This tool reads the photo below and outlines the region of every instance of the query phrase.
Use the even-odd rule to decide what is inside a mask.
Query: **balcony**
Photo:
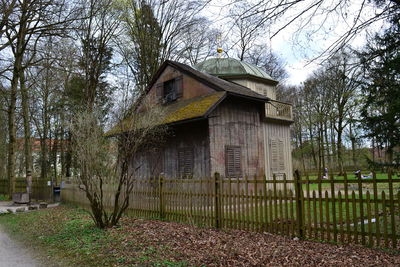
[[[274,100],[270,100],[270,101],[266,103],[266,118],[278,120],[293,121],[292,109],[292,105],[290,104]]]

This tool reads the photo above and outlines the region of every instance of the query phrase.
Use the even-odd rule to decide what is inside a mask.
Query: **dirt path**
[[[0,228],[0,267],[37,267],[42,266],[38,262],[33,256],[31,252],[26,249],[21,247],[21,245],[10,239],[10,237]]]

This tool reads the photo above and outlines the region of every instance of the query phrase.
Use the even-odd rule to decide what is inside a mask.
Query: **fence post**
[[[392,168],[389,168],[388,172],[388,176],[389,196],[390,209],[391,223],[391,227],[392,247],[395,249],[397,247],[396,230],[395,210],[394,208],[395,206],[394,199],[392,173]]]
[[[295,181],[295,190],[296,208],[297,230],[298,238],[302,238],[304,237],[303,230],[303,212],[302,193],[303,193],[301,179],[300,174],[298,170],[296,170],[294,175]]]
[[[214,194],[215,200],[215,226],[217,229],[221,227],[221,222],[220,203],[220,175],[217,171],[214,175],[214,181],[215,187],[214,185],[215,190]]]
[[[165,216],[164,208],[163,191],[163,179],[164,179],[162,174],[160,175],[159,176],[159,216],[162,220]]]
[[[363,245],[367,244],[365,243],[366,239],[365,234],[364,214],[363,197],[363,187],[362,180],[361,171],[357,173],[358,194],[359,198],[360,217],[361,219],[360,224],[361,222],[361,239],[362,245]]]

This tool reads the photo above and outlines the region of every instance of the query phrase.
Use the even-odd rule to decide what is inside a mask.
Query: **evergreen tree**
[[[371,41],[360,55],[365,77],[365,82],[362,87],[362,89],[365,99],[361,109],[362,123],[364,129],[367,137],[372,138],[382,147],[386,147],[388,155],[387,159],[391,164],[393,161],[393,149],[400,144],[400,41],[400,5],[390,21],[391,25],[382,35],[377,35]]]

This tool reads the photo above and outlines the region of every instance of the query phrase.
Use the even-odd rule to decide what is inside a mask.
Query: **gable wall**
[[[251,177],[255,175],[259,176],[264,174],[264,154],[263,137],[259,112],[256,105],[243,101],[231,100],[227,99],[220,104],[210,115],[209,122],[210,150],[211,160],[211,174],[218,172],[225,177],[225,145],[241,146],[241,162],[242,174]]]
[[[157,84],[162,83],[180,76],[183,76],[183,97],[180,99],[187,99],[209,94],[215,92],[215,90],[203,84],[190,76],[189,76],[170,66],[167,66],[165,69],[151,88],[147,96],[146,97],[151,99],[151,103],[156,103],[157,100],[156,95],[156,88]]]
[[[275,86],[271,85],[269,85],[255,81],[250,80],[246,79],[238,79],[230,78],[229,80],[236,83],[251,89],[252,90],[258,93],[268,97],[274,100],[276,100],[276,90]]]

